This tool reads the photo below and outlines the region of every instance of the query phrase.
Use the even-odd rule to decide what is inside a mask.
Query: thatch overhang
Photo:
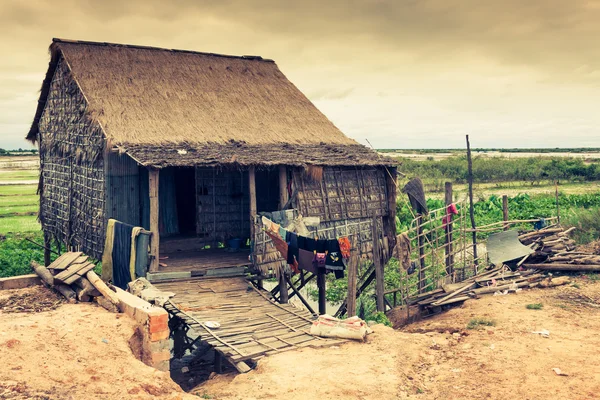
[[[281,72],[273,61],[254,56],[234,56],[126,45],[54,39],[50,47],[51,61],[43,84],[36,114],[27,139],[33,141],[37,139],[39,119],[44,109],[51,80],[59,58],[64,58],[87,102],[90,117],[99,123],[111,148],[116,146],[143,165],[160,167],[231,164],[248,165],[349,165],[354,166],[393,165],[394,161],[385,157],[347,137],[312,104]]]

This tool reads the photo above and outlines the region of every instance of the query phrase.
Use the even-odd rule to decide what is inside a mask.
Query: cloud
[[[585,143],[600,144],[597,92],[600,87],[600,0],[505,0],[496,2],[475,0],[305,0],[296,2],[275,0],[174,0],[167,2],[160,0],[29,0],[3,0],[0,12],[0,47],[3,57],[0,67],[0,141],[20,142],[35,111],[35,99],[48,64],[47,48],[52,37],[128,43],[234,54],[256,54],[275,59],[283,72],[343,130],[358,140],[369,136],[377,147],[402,147],[404,143],[415,143],[416,147],[447,146],[443,139],[462,144],[463,133],[470,133],[488,143],[510,146],[531,143],[572,146],[577,143],[564,143],[565,133]]]

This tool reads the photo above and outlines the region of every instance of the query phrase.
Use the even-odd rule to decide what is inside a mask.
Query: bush
[[[565,227],[576,227],[575,231],[570,236],[579,244],[586,244],[591,242],[600,238],[600,208],[595,209],[584,210],[577,210],[573,212],[561,221]]]
[[[26,240],[29,239],[41,244],[43,243],[43,234],[40,232],[34,232],[30,233],[20,233],[8,234],[5,236],[0,236],[0,277],[8,277],[33,273],[29,264],[32,260],[43,264],[44,258],[44,249]]]

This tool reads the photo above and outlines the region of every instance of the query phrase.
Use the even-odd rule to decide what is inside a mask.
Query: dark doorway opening
[[[195,181],[195,169],[192,167],[179,167],[174,170],[177,213],[179,229],[179,233],[185,235],[196,235],[196,204]]]

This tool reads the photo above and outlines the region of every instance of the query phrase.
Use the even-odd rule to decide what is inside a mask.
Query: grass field
[[[35,232],[40,230],[40,225],[37,219],[37,214],[39,207],[39,197],[36,193],[37,189],[37,184],[17,185],[6,184],[8,182],[29,180],[36,181],[38,174],[37,170],[0,170],[0,182],[6,183],[0,185],[0,234],[20,232]]]

